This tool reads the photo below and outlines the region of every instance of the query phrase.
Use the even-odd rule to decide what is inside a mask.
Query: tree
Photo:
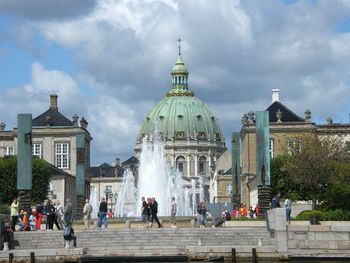
[[[7,158],[0,158],[0,202],[8,204],[11,203],[13,197],[17,195],[16,183],[17,177],[17,156]],[[33,176],[32,193],[32,203],[40,202],[44,200],[47,196],[49,183],[51,175],[50,171],[50,167],[48,163],[44,160],[37,158],[33,158],[33,167],[32,172]]]
[[[312,210],[316,209],[316,202],[319,198],[322,190],[323,190],[331,183],[333,179],[337,177],[338,171],[337,165],[345,156],[345,146],[341,138],[333,136],[325,136],[319,137],[316,135],[303,136],[300,141],[291,146],[291,152],[293,153],[285,164],[283,169],[290,177],[293,183],[302,186],[307,190],[304,193],[303,200],[312,199]]]
[[[280,155],[272,159],[270,163],[271,183],[271,192],[273,196],[280,192],[283,196],[287,196],[293,200],[301,200],[305,198],[307,191],[303,186],[293,181],[292,179],[284,168],[289,161],[291,156],[286,154],[284,155]]]

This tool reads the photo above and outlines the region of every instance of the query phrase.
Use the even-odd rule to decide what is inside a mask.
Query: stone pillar
[[[278,253],[286,253],[288,250],[288,240],[287,225],[286,221],[285,208],[276,208],[268,211],[268,224],[269,228],[275,232],[276,245],[276,249]]]
[[[18,196],[20,200],[19,204],[21,209],[28,211],[30,211],[31,207],[31,201],[32,179],[32,114],[17,114],[17,128],[18,126],[17,135],[17,184]]]
[[[196,153],[194,156],[195,167],[195,171],[194,176],[197,176],[198,174],[198,156]]]
[[[188,152],[186,157],[187,163],[187,177],[191,176],[190,175],[190,155]]]
[[[270,165],[269,142],[269,111],[257,111],[256,114],[256,165],[257,181],[257,185],[270,185]]]
[[[76,146],[77,150],[76,157],[77,155],[76,166],[76,214],[77,218],[82,218],[83,214],[83,209],[85,202],[86,195],[85,190],[86,173],[85,162],[86,158],[85,139],[85,135],[82,133],[80,133],[76,135]]]

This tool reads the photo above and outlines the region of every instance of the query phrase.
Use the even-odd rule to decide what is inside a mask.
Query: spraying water
[[[137,189],[133,188],[134,178],[131,171],[124,175],[124,178],[118,198],[115,213],[116,216],[139,216],[141,209],[141,197],[154,197],[158,203],[158,216],[170,216],[170,211],[171,197],[175,197],[177,205],[177,216],[188,216],[193,214],[188,195],[188,191],[183,182],[182,175],[181,173],[170,168],[166,163],[164,149],[164,144],[155,132],[151,140],[143,139],[142,150],[140,157],[139,177]],[[134,197],[134,206],[132,206],[132,197]],[[126,205],[128,205],[130,209],[125,209]]]
[[[137,190],[135,186],[135,179],[131,170],[127,169],[124,173],[123,176],[123,180],[118,196],[117,200],[115,213],[114,213],[116,217],[123,217],[128,216],[126,217],[136,216],[136,196]]]
[[[185,190],[181,173],[170,168],[166,163],[164,149],[164,144],[156,132],[155,132],[149,141],[144,138],[142,146],[142,150],[140,158],[138,189],[138,201],[143,197],[155,197],[158,203],[158,214],[161,216],[166,216],[170,215],[170,209],[171,197],[174,196],[176,200],[178,209],[177,216],[192,215],[192,210],[186,201]],[[138,209],[141,209],[141,202],[139,202]]]
[[[90,189],[90,203],[92,206],[92,212],[91,217],[93,218],[97,218],[97,216],[99,208],[98,192],[96,188],[97,187],[92,186]]]

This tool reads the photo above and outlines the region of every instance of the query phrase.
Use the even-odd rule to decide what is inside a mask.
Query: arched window
[[[182,156],[178,156],[176,160],[176,167],[179,172],[184,173],[185,165],[185,158]]]
[[[205,156],[201,156],[199,159],[199,173],[205,174],[206,172],[206,158]]]

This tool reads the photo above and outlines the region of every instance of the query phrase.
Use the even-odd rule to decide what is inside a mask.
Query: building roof
[[[105,163],[101,165],[94,167],[90,167],[90,173],[92,178],[107,177],[122,177],[123,173],[123,171],[122,167],[118,165],[113,167]]]
[[[269,121],[272,122],[276,122],[278,121],[277,112],[279,111],[281,112],[281,116],[280,120],[282,123],[285,122],[305,122],[305,119],[299,116],[292,111],[280,102],[279,101],[275,101],[265,110],[268,111],[269,111]]]
[[[73,122],[60,113],[57,109],[50,108],[45,112],[33,119],[32,124],[34,126],[73,126]]]
[[[122,163],[123,168],[125,166],[137,164],[139,163],[139,160],[135,157],[134,156],[130,157],[130,158],[123,162]]]

